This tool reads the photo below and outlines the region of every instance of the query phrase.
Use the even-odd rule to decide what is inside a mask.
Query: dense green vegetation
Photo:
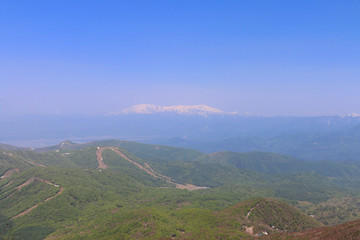
[[[251,221],[256,222],[260,222],[268,226],[281,230],[295,231],[299,231],[321,225],[313,218],[309,218],[309,216],[299,211],[280,201],[274,200],[265,200],[261,199],[257,201],[255,205],[253,200],[253,206],[248,217]]]
[[[1,151],[1,148],[0,150],[0,157],[2,165],[1,163],[0,166],[0,174],[3,175],[7,170],[16,168],[23,169],[30,166],[30,164],[19,159],[14,156],[14,153],[7,151]]]
[[[285,204],[271,199],[260,199],[253,200],[216,212],[207,209],[188,207],[192,203],[186,202],[178,205],[177,209],[162,208],[160,209],[156,207],[129,210],[122,207],[117,207],[107,212],[103,212],[90,222],[90,227],[88,220],[71,226],[71,230],[60,230],[57,234],[68,239],[154,239],[169,238],[194,239],[217,239],[221,238],[230,239],[253,239],[252,235],[246,233],[246,228],[251,227],[256,231],[281,232],[276,228],[271,228],[270,223],[259,219],[253,220],[247,217],[248,211],[253,211],[251,215],[258,216],[261,212],[264,219],[272,217],[276,226],[281,227],[285,230],[304,229],[312,227],[319,226],[319,224],[316,220]],[[267,215],[263,207],[270,204],[272,211],[279,214],[275,216]],[[258,204],[259,207],[252,209],[250,204]],[[281,211],[287,212],[286,217],[280,216]]]
[[[341,181],[354,181],[360,179],[360,161],[345,161],[341,162],[323,161],[307,161],[298,159],[291,157],[273,153],[261,152],[238,153],[234,152],[220,152],[216,153],[199,156],[201,157],[195,160],[203,162],[216,163],[233,167],[269,174],[284,174],[308,172],[315,172],[324,176],[333,178],[337,178]]]
[[[304,161],[270,153],[256,153],[240,154],[227,152],[208,155],[195,151],[169,147],[111,140],[84,144],[76,144],[69,142],[38,151],[0,150],[1,176],[10,169],[18,169],[0,180],[0,239],[43,239],[49,235],[63,239],[159,239],[164,238],[187,239],[251,239],[257,234],[264,232],[298,231],[320,225],[317,221],[293,208],[289,204],[296,206],[327,224],[334,224],[356,218],[358,213],[351,209],[358,206],[357,170],[349,170],[348,165],[329,164],[329,169],[335,169],[328,174],[321,174],[321,169],[311,168]],[[130,159],[143,166],[148,163],[154,171],[170,177],[177,183],[211,187],[207,189],[192,191],[176,189],[174,184],[153,177],[111,150],[104,150],[102,156],[104,163],[110,167],[106,169],[97,169],[96,151],[98,146],[116,146]],[[18,214],[29,209],[28,213],[17,217]],[[277,198],[283,200],[265,199],[263,197]],[[345,203],[350,207],[344,208],[339,207]]]
[[[342,223],[348,221],[356,220],[360,218],[360,197],[347,197],[343,198],[333,198],[325,202],[323,202],[315,206],[302,206],[306,212],[313,215],[322,222],[326,225],[334,225]]]
[[[355,240],[360,239],[360,220],[356,220],[335,226],[310,229],[300,232],[290,233],[290,232],[278,234],[273,234],[262,239],[270,240],[309,240],[316,239],[337,240],[342,239],[351,240]]]

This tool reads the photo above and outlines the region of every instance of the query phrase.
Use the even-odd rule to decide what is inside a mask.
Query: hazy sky
[[[316,115],[343,114],[360,111],[360,1],[356,0],[296,0],[292,1],[260,0],[249,1],[235,0],[192,0],[140,1],[42,0],[0,0],[0,111],[1,115],[26,114],[84,114],[114,111],[136,104],[147,103],[166,105],[181,104],[205,104],[227,111],[248,112],[263,115]]]

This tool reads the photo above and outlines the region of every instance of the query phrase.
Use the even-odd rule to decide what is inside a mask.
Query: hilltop
[[[137,210],[131,214],[123,209],[115,208],[112,212],[111,218],[106,218],[101,221],[94,221],[94,225],[90,226],[87,233],[81,234],[77,233],[86,229],[85,225],[79,224],[71,227],[70,231],[60,231],[54,236],[63,239],[75,239],[80,236],[87,239],[106,239],[111,237],[115,233],[120,233],[127,229],[128,233],[123,235],[119,234],[121,237],[133,239],[217,239],[221,238],[230,239],[253,239],[264,233],[270,234],[289,231],[291,232],[297,229],[307,229],[322,225],[317,222],[317,221],[284,203],[273,199],[265,199],[261,198],[247,201],[228,208],[221,211],[211,211],[203,209],[191,207],[191,202],[181,202],[176,209],[168,211],[161,211],[155,208],[148,208],[141,210]],[[286,217],[278,215],[271,215],[275,212],[279,213],[283,212],[287,213]],[[252,216],[259,216],[260,213],[263,219],[256,219]],[[269,207],[272,211],[264,211],[264,207]],[[264,219],[273,219],[273,221],[267,221]],[[106,229],[109,225],[111,229]],[[107,231],[108,235],[104,235]]]

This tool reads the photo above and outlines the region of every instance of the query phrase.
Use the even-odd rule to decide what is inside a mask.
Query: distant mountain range
[[[132,114],[145,114],[168,113],[173,113],[183,115],[198,115],[202,116],[213,115],[237,115],[250,116],[252,115],[247,113],[245,114],[241,114],[236,111],[230,112],[226,112],[222,110],[206,105],[202,104],[198,105],[167,105],[167,106],[152,104],[137,104],[139,105],[134,105],[124,109],[120,111],[108,112],[109,115]],[[343,118],[359,118],[360,114],[356,113],[350,113],[343,116],[337,116]]]
[[[11,150],[24,150],[22,151],[34,150],[31,148],[23,147],[19,147],[6,144],[0,143],[0,149]]]
[[[0,142],[17,146],[34,147],[42,147],[52,145],[67,139],[78,142],[86,142],[101,139],[121,139],[149,143],[196,149],[203,152],[232,151],[238,152],[261,151],[283,154],[306,160],[336,160],[340,161],[353,160],[359,160],[360,152],[359,146],[360,140],[360,118],[355,114],[350,114],[346,116],[292,117],[275,117],[243,116],[239,114],[225,112],[221,110],[204,105],[184,106],[161,106],[145,104],[136,105],[124,110],[117,115],[92,115],[68,116],[62,115],[28,116],[11,119],[0,118]]]
[[[172,113],[186,115],[197,115],[204,116],[216,114],[238,114],[235,112],[230,113],[205,105],[181,105],[163,106],[151,104],[140,104],[138,105],[134,105],[121,111],[120,113],[125,114],[143,114],[166,113]]]

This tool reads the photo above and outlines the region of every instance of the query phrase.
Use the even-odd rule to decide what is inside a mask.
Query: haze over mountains
[[[358,147],[360,140],[360,117],[356,114],[351,114],[344,116],[290,117],[276,117],[246,116],[234,113],[230,113],[205,105],[199,105],[187,106],[183,105],[169,106],[161,106],[149,104],[143,104],[130,107],[112,115],[41,115],[25,116],[21,118],[0,118],[0,142],[25,147],[37,147],[49,145],[68,139],[78,142],[84,142],[101,139],[116,139],[133,140],[148,143],[154,143],[196,149],[204,152],[229,151],[241,152],[256,151],[272,152],[309,160],[356,160],[360,151]]]
[[[266,239],[290,239],[294,237],[310,240],[315,232],[322,239],[328,239],[329,232],[336,237],[340,234],[354,240],[360,235],[360,227],[358,206],[360,202],[360,117],[355,114],[344,116],[302,117],[277,117],[243,116],[202,105],[188,106],[159,106],[146,104],[131,107],[118,114],[83,116],[32,116],[11,120],[1,119],[1,126],[0,147],[0,221],[0,238],[21,240],[60,239],[108,239],[121,237],[125,239],[211,239],[226,238],[254,239],[262,236]],[[142,143],[112,139],[139,139]],[[23,142],[17,146],[9,145],[12,141]],[[61,138],[71,139],[58,143]],[[49,142],[57,142],[52,146]],[[87,140],[107,139],[98,141]]]

